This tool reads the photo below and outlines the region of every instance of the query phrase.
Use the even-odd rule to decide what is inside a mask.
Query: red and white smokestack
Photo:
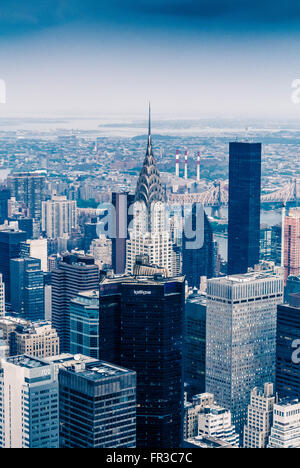
[[[176,176],[179,177],[179,152],[177,149],[176,154]]]
[[[197,157],[197,180],[199,183],[200,179],[200,152],[198,152]]]
[[[185,159],[184,174],[184,179],[187,179],[188,177],[188,165],[187,167],[188,161],[188,153],[186,150],[185,155]]]

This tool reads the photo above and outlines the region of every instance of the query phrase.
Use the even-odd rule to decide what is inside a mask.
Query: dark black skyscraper
[[[137,447],[156,448],[180,448],[181,442],[183,399],[183,347],[185,282],[183,277],[167,279],[158,275],[153,277],[120,277],[104,279],[100,284],[100,358],[109,357],[110,361],[123,366],[127,363],[128,368],[137,372]]]
[[[298,399],[300,398],[300,365],[299,360],[300,354],[299,350],[300,336],[300,293],[290,296],[290,304],[278,305],[277,312],[277,338],[276,361],[276,391],[280,398],[287,397]]]
[[[21,231],[14,231],[14,229],[7,228],[6,230],[0,231],[0,272],[3,276],[3,280],[5,284],[6,300],[8,302],[10,302],[11,294],[11,287],[10,264],[10,260],[16,258],[20,258],[21,244],[22,242],[26,241],[27,237],[25,232]]]
[[[182,272],[186,277],[189,287],[195,287],[199,288],[200,282],[200,277],[205,276],[212,279],[213,275],[213,260],[214,256],[213,233],[210,223],[206,214],[204,212],[204,239],[203,246],[198,249],[191,249],[187,248],[187,243],[193,242],[193,239],[186,239],[185,235],[183,235],[182,260]],[[196,206],[194,205],[192,209],[192,228],[195,233],[197,228],[196,217]]]
[[[6,219],[7,221],[8,217],[8,201],[10,198],[10,191],[6,189],[1,189],[0,192],[0,224],[3,224]]]
[[[230,143],[229,158],[229,210],[228,233],[228,274],[242,274],[247,272],[248,267],[252,267],[259,262],[260,234],[260,208],[261,186],[261,152],[262,148],[260,143],[245,143],[236,142]]]

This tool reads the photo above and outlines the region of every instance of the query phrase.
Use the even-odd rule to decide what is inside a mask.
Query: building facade
[[[257,386],[263,386],[265,382],[275,383],[276,337],[276,321],[277,305],[283,301],[283,281],[282,270],[275,267],[268,270],[263,270],[242,275],[236,275],[214,279],[208,281],[207,301],[206,371],[206,392],[214,393],[217,403],[231,410],[234,424],[241,435],[247,418],[247,410],[250,400],[250,391]]]
[[[273,424],[271,430],[271,434],[269,438],[269,442],[267,448],[300,448],[300,404],[299,400],[284,399],[274,405],[273,418]]]
[[[266,448],[267,446],[270,433],[273,421],[273,411],[275,400],[274,391],[274,387],[272,383],[266,383],[263,388],[254,388],[251,392],[250,404],[248,408],[248,415],[247,424],[244,429],[244,439],[243,448]]]
[[[21,257],[25,258],[30,257],[38,259],[41,261],[41,269],[44,273],[48,271],[48,250],[47,239],[41,238],[37,239],[29,239],[21,244],[20,253]]]
[[[92,290],[80,293],[70,301],[70,352],[73,354],[82,354],[99,360],[99,290]]]
[[[11,303],[12,309],[24,319],[33,321],[42,320],[45,318],[44,286],[44,276],[41,267],[41,263],[39,259],[29,258],[19,258],[10,260],[11,290]]]
[[[100,284],[100,358],[105,360],[109,356],[113,356],[117,363],[136,372],[137,376],[137,447],[175,448],[181,446],[182,436],[183,402],[183,338],[184,316],[184,277],[167,279],[159,275],[152,277],[124,277],[104,279]]]
[[[12,348],[15,355],[21,355],[26,354],[26,355],[42,359],[48,357],[58,355],[60,351],[59,340],[56,330],[52,328],[51,322],[41,321],[32,323],[29,323],[25,325],[19,324],[16,327],[10,338]]]
[[[10,282],[11,278],[10,273],[10,260],[16,258],[20,258],[20,250],[21,242],[26,241],[26,233],[22,231],[15,230],[14,228],[4,227],[4,229],[0,229],[0,272],[4,281],[6,290],[6,301],[10,303],[10,290],[11,292]]]
[[[19,173],[14,173],[8,176],[8,186],[11,192],[11,196],[15,198],[18,202],[23,202],[28,209],[28,216],[41,222],[41,212],[42,202],[45,196],[45,176],[43,173],[35,172],[21,172]]]
[[[284,257],[285,279],[285,285],[287,280],[290,275],[295,276],[300,276],[300,208],[296,208],[290,210],[288,214],[285,218],[284,239]]]
[[[63,196],[56,196],[54,195],[51,200],[45,201],[42,204],[42,231],[46,233],[47,237],[53,239],[62,237],[67,234],[71,234],[72,230],[77,228],[77,202],[72,200],[67,200],[67,198]]]
[[[1,360],[0,381],[0,400],[1,404],[0,421],[0,443],[2,448],[59,448],[59,410],[58,383],[55,376],[54,366],[40,359],[22,355]]]
[[[298,350],[300,347],[300,302],[299,306],[286,304],[278,305],[277,312],[277,339],[276,362],[276,391],[280,398],[289,397],[292,399],[300,398],[300,353]]]
[[[130,208],[133,204],[135,200],[135,196],[128,193],[115,193],[115,191],[112,195],[112,204],[115,210],[115,234],[112,240],[112,267],[116,275],[117,274],[124,274],[126,269],[126,242],[129,237],[128,229],[130,224],[132,220],[132,215],[130,212]]]
[[[60,339],[61,352],[69,352],[70,348],[70,300],[76,296],[80,291],[96,290],[99,286],[99,270],[98,266],[94,264],[94,259],[91,257],[72,254],[65,254],[56,269],[52,271],[52,323],[57,332]]]
[[[3,277],[1,273],[0,275],[0,317],[4,317],[5,315],[5,285],[3,281]]]
[[[184,379],[187,386],[186,390],[189,396],[205,392],[205,377],[206,355],[206,297],[199,294],[194,294],[186,299],[185,314],[185,330],[184,353]]]
[[[191,215],[192,221],[192,231],[196,234],[191,238],[187,238],[184,231],[183,235],[182,258],[182,272],[186,277],[189,286],[199,288],[200,286],[200,278],[204,276],[208,278],[213,278],[213,272],[214,250],[213,238],[213,234],[211,226],[207,216],[204,211],[199,222],[203,223],[203,226],[198,226],[196,216],[197,211],[195,206],[193,206]],[[199,248],[189,248],[189,245],[194,242],[199,234],[200,230],[203,230],[203,239]]]
[[[60,397],[60,448],[134,448],[136,444],[136,373],[115,365],[91,359],[79,355],[73,356],[63,355],[50,359],[58,368],[59,391]]]

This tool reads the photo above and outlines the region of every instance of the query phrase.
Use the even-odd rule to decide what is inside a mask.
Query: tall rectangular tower
[[[11,280],[10,271],[10,260],[16,258],[20,257],[21,242],[25,241],[27,236],[25,232],[7,228],[4,230],[0,230],[0,272],[3,276],[3,280],[5,284],[6,292],[6,298],[7,302],[10,302],[10,278]]]
[[[235,142],[230,144],[229,151],[229,197],[228,242],[228,274],[240,274],[247,273],[249,267],[253,267],[259,263],[260,235],[260,208],[261,186],[261,156],[262,148],[260,143],[245,143]]]
[[[290,210],[288,215],[285,217],[284,240],[284,257],[285,279],[285,285],[287,280],[290,275],[296,276],[300,276],[300,208],[296,208]]]
[[[41,267],[41,260],[32,258],[28,258],[18,258],[10,260],[11,288],[11,305],[14,311],[21,315],[24,319],[33,321],[45,319],[44,310],[44,276]]]
[[[129,237],[128,230],[129,225],[132,219],[132,215],[129,213],[130,207],[134,202],[135,196],[127,193],[112,193],[112,203],[115,209],[115,213],[116,217],[115,222],[115,227],[116,229],[115,236],[112,240],[112,268],[116,274],[121,274],[125,273],[126,265],[126,242]]]
[[[215,394],[216,402],[231,410],[235,426],[241,434],[246,421],[247,409],[250,399],[250,391],[257,386],[263,386],[265,382],[275,383],[276,331],[276,313],[277,305],[281,303],[283,298],[283,280],[281,269],[274,268],[273,270],[259,271],[242,275],[237,275],[208,280],[207,303],[206,372],[206,391]]]
[[[98,266],[94,264],[94,259],[91,257],[79,255],[66,254],[58,266],[52,273],[52,321],[53,327],[57,330],[60,341],[61,352],[69,352],[70,348],[70,300],[76,296],[79,292],[98,289],[99,285],[99,270]]]
[[[54,366],[40,359],[22,355],[1,360],[0,383],[1,420],[0,429],[0,447],[5,448],[59,448],[59,415],[58,384],[54,370]]]
[[[3,224],[5,220],[9,219],[8,218],[8,200],[9,200],[11,195],[9,190],[5,189],[1,189],[0,192],[0,224]]]
[[[300,346],[300,293],[293,296],[299,298],[299,305],[279,304],[277,312],[277,342],[276,365],[276,391],[280,398],[288,397],[300,399],[300,354],[299,350]]]
[[[57,366],[59,384],[60,402],[60,448],[135,448],[136,444],[136,372],[108,363],[79,355],[69,355],[65,354],[48,359]]]
[[[11,196],[16,198],[16,200],[25,203],[28,209],[30,217],[38,221],[41,221],[41,214],[42,202],[45,196],[45,175],[40,172],[17,172],[12,174],[8,178],[8,184],[11,194]]]
[[[115,344],[113,350],[120,365],[133,370],[137,373],[137,447],[176,448],[181,447],[182,437],[183,397],[183,350],[184,298],[185,286],[184,277],[167,279],[157,275],[153,277],[129,277],[106,279],[100,285],[100,344],[100,358],[107,358],[113,342]],[[106,333],[109,328],[109,340]]]

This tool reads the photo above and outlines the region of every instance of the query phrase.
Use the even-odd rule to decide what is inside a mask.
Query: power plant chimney
[[[185,155],[185,160],[184,175],[184,179],[186,179],[187,181],[188,177],[188,170],[187,163],[188,157],[188,153],[186,150]]]
[[[179,152],[180,151],[176,150],[176,177],[179,177]]]
[[[198,152],[197,157],[197,180],[199,183],[200,179],[200,152]]]

